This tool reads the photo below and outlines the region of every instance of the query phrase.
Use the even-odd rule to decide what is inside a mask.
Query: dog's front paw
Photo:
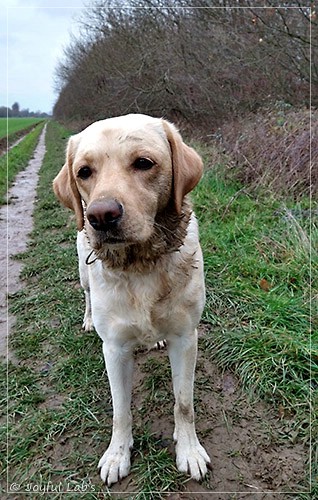
[[[185,473],[189,474],[192,478],[198,481],[203,479],[207,472],[207,467],[210,463],[210,459],[204,448],[200,444],[198,440],[195,445],[185,444],[176,444],[176,464],[179,471]]]
[[[122,446],[115,448],[114,446],[110,446],[106,451],[100,460],[98,466],[100,470],[100,475],[103,482],[110,486],[115,483],[129,474],[130,468],[130,449]]]
[[[86,313],[83,319],[83,322],[82,327],[85,331],[89,332],[94,330],[94,326],[92,318],[90,315],[86,315]]]

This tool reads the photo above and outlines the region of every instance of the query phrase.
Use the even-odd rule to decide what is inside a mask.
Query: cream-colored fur
[[[197,327],[203,310],[205,297],[202,252],[199,244],[197,223],[186,196],[198,182],[202,173],[202,162],[194,150],[185,145],[175,127],[166,121],[142,115],[129,115],[97,122],[69,140],[66,163],[54,182],[55,193],[63,203],[75,212],[79,231],[77,241],[81,282],[85,291],[86,305],[83,327],[88,331],[95,327],[103,342],[103,350],[113,401],[113,431],[110,444],[99,463],[102,478],[109,486],[127,475],[130,469],[130,450],[133,444],[130,406],[134,348],[141,344],[151,347],[155,342],[166,340],[172,371],[175,400],[175,422],[176,460],[178,469],[199,480],[206,474],[209,457],[199,442],[195,432],[193,402],[193,387],[197,348]],[[136,161],[139,157],[152,161],[148,169],[140,169]],[[82,179],[83,167],[89,167],[89,177]],[[99,226],[94,225],[97,217]]]

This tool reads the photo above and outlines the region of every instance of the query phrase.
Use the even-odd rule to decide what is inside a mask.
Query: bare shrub
[[[318,189],[318,167],[317,163],[318,153],[318,112],[314,110],[310,111],[306,109],[300,110],[284,109],[284,104],[279,104],[272,110],[236,120],[224,126],[222,130],[223,144],[225,148],[235,159],[234,174],[244,185],[261,186],[271,190],[276,193],[286,195],[291,195],[298,198],[305,194],[317,195]]]

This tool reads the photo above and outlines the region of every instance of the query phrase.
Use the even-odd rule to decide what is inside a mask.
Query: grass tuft
[[[142,429],[142,434],[137,432],[134,445],[135,452],[137,456],[132,467],[132,473],[134,473],[134,484],[136,493],[134,495],[135,500],[158,500],[162,499],[164,494],[172,491],[176,491],[176,484],[178,490],[182,490],[182,487],[186,480],[185,476],[178,471],[176,467],[175,462],[171,454],[159,438],[157,438],[146,429]]]

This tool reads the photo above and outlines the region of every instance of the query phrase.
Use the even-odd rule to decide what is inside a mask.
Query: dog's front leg
[[[99,463],[100,472],[102,480],[109,486],[129,474],[130,468],[130,451],[133,445],[132,431],[131,402],[131,398],[133,367],[133,352],[120,345],[111,341],[103,344],[103,350],[110,386],[113,404],[113,427],[110,445],[102,457]]]
[[[86,261],[87,256],[92,252],[90,247],[84,230],[77,233],[77,249],[79,262],[79,266],[80,284],[84,290],[85,296],[85,312],[82,326],[85,331],[92,331],[94,327],[92,318],[91,301],[90,293],[89,272],[88,267]]]
[[[205,450],[201,445],[196,434],[194,420],[193,395],[194,374],[196,362],[197,350],[197,331],[179,336],[173,336],[168,343],[168,350],[172,372],[175,401],[174,413],[175,421],[174,440],[176,443],[176,461],[178,469],[182,472],[189,473],[193,479],[200,480],[205,476],[210,459]]]

